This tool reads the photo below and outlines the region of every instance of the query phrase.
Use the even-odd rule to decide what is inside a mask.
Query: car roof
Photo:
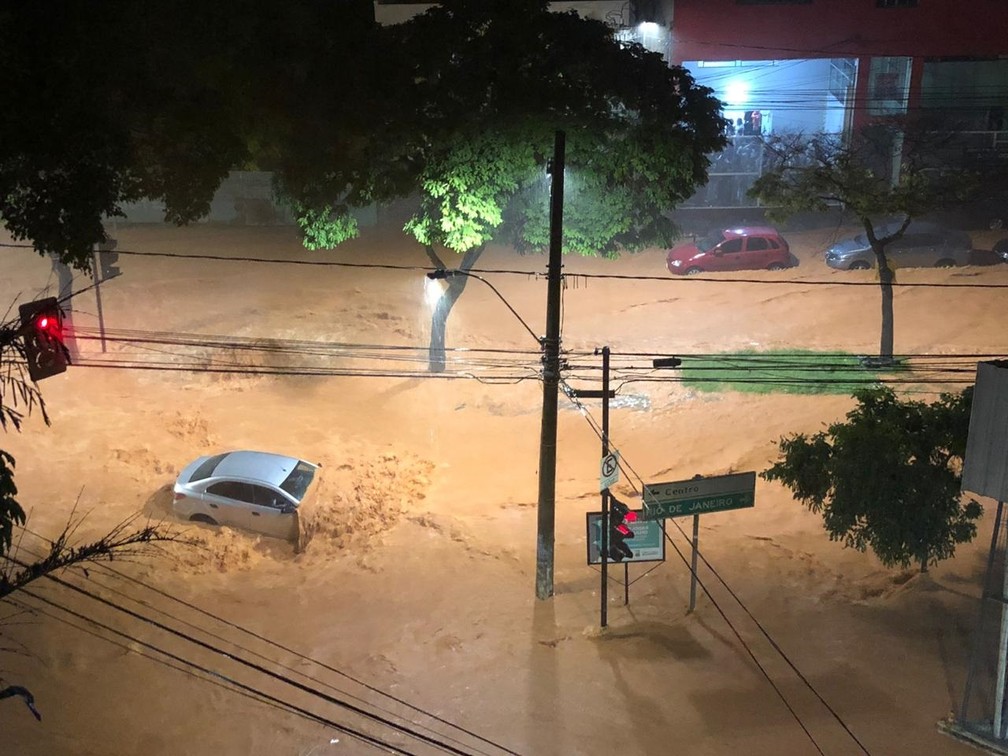
[[[960,233],[956,230],[935,222],[923,220],[914,220],[907,226],[906,233],[936,232],[940,233],[953,234]],[[887,235],[898,230],[903,222],[895,221],[880,224],[876,231],[876,235],[883,234]]]
[[[266,452],[239,450],[227,453],[221,460],[213,472],[212,477],[242,478],[264,481],[278,488],[302,460],[288,456]]]
[[[779,236],[777,229],[769,226],[749,226],[747,227],[739,227],[724,229],[723,234],[728,238],[746,236]]]

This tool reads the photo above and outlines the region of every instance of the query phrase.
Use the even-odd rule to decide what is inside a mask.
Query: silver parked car
[[[236,527],[279,538],[296,539],[298,532],[297,509],[308,494],[320,465],[296,458],[273,453],[253,451],[232,451],[216,455],[199,457],[184,468],[175,482],[173,508],[176,514],[188,520]]]
[[[968,233],[948,228],[930,222],[912,222],[900,238],[886,245],[887,257],[893,267],[953,267],[971,264],[972,239]],[[830,267],[845,270],[869,269],[876,266],[876,260],[866,235],[862,233],[852,238],[840,241],[828,248],[825,258]],[[900,224],[889,223],[878,226],[875,232],[878,238],[890,235],[898,229]]]

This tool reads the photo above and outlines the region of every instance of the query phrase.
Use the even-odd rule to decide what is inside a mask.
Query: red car
[[[676,274],[693,275],[706,272],[762,269],[769,270],[780,270],[795,265],[788,244],[775,228],[769,227],[741,227],[729,229],[676,247],[668,251],[667,266],[669,271]]]

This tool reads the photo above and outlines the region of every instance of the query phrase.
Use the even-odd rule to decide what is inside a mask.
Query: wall
[[[732,0],[676,0],[672,25],[673,61],[706,60],[869,56],[882,54],[893,55],[995,57],[1008,51],[1008,2],[1004,0],[921,0],[918,8],[877,8],[874,0],[816,0],[807,4],[748,5]]]
[[[260,226],[293,225],[294,219],[289,209],[277,204],[274,198],[272,186],[272,174],[267,172],[233,171],[224,180],[212,199],[209,214],[197,222],[201,223]],[[123,204],[126,219],[118,219],[118,222],[142,224],[166,222],[164,203],[146,200],[142,202]],[[352,211],[361,227],[373,226],[377,220],[377,210],[374,205]]]

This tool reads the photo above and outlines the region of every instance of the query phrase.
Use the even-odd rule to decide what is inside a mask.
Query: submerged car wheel
[[[197,522],[214,526],[219,524],[211,517],[207,515],[198,513],[194,514],[190,517],[190,521]]]
[[[867,262],[858,260],[854,262],[850,265],[849,270],[868,270],[871,266]]]
[[[772,271],[779,271],[784,269],[785,267],[784,265],[778,262],[775,262],[770,264],[767,268],[767,270]]]
[[[935,265],[936,268],[953,268],[957,266],[954,260],[945,258],[946,259],[941,259],[936,262]]]
[[[684,273],[687,275],[697,275],[703,272],[702,268],[696,267],[691,267]]]

